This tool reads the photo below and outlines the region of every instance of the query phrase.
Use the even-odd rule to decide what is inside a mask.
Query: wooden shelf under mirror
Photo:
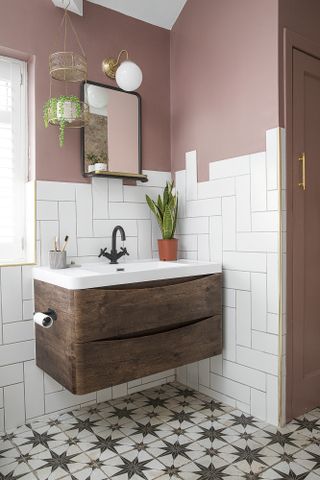
[[[114,172],[102,171],[100,172],[92,172],[84,173],[85,178],[86,177],[104,177],[119,178],[137,180],[142,182],[146,182],[149,180],[148,179],[147,175],[141,174],[137,174],[118,172]]]

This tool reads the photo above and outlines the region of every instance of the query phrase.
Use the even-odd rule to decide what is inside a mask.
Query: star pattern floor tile
[[[56,415],[49,419],[39,419],[18,428],[13,432],[0,437],[0,480],[194,480],[258,480],[262,479],[279,480],[320,480],[320,407],[296,419],[284,428],[276,428],[240,411],[176,383],[172,383],[111,401]]]

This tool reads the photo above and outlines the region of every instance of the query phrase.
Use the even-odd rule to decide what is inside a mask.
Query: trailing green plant
[[[146,200],[149,207],[156,218],[160,228],[162,234],[162,238],[168,240],[174,237],[176,227],[178,210],[178,196],[174,188],[174,182],[167,182],[162,197],[159,194],[156,202],[146,195]]]
[[[59,142],[61,148],[64,144],[64,134],[66,125],[76,119],[81,117],[81,104],[79,98],[75,96],[62,96],[58,97],[53,97],[47,100],[43,108],[43,116],[46,129],[50,124],[59,126]],[[65,113],[64,108],[66,103],[72,103],[74,107],[74,118],[65,117]]]

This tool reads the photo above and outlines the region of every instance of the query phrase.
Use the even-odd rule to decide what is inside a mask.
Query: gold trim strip
[[[283,380],[284,382],[283,373],[283,286],[283,232],[283,208],[282,195],[283,173],[282,164],[283,160],[282,156],[283,152],[282,143],[282,129],[278,126],[278,145],[277,149],[278,155],[278,194],[279,216],[279,231],[278,250],[279,254],[278,269],[279,295],[279,301],[278,336],[279,334],[278,343],[278,419],[278,423],[281,427],[284,419],[283,414]]]

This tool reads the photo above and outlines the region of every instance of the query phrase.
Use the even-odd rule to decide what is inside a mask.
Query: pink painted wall
[[[283,42],[284,27],[301,35],[306,38],[320,44],[320,30],[319,26],[320,16],[320,4],[319,0],[308,0],[307,2],[302,0],[279,0],[279,84],[280,88],[279,99],[279,107],[280,125],[285,127],[284,110],[284,85]]]
[[[85,1],[83,17],[71,14],[88,59],[89,79],[103,83],[114,83],[105,77],[101,71],[101,60],[107,56],[117,54],[120,49],[125,48],[129,51],[131,58],[141,66],[144,76],[144,80],[139,92],[142,96],[142,104],[143,168],[157,170],[170,170],[170,67],[169,63],[170,41],[170,32]],[[58,132],[52,127],[45,129],[43,125],[42,114],[43,105],[49,95],[48,53],[63,45],[58,40],[57,33],[63,11],[55,7],[50,0],[10,0],[0,2],[0,54],[6,53],[8,48],[30,58],[35,55],[35,129],[36,177],[40,180],[84,181],[80,167],[80,132],[76,130],[67,131],[65,138],[65,146],[61,149],[58,144]]]
[[[208,176],[208,162],[263,150],[265,149],[265,133],[266,129],[278,126],[278,0],[189,0],[172,30],[171,41],[171,152],[173,172],[185,167],[184,156],[186,151],[196,149],[198,153],[199,178],[204,181]]]

